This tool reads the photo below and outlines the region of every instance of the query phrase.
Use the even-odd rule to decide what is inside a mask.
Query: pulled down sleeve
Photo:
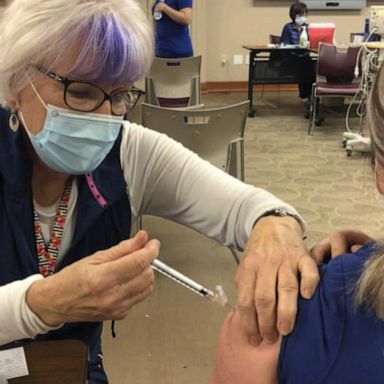
[[[56,329],[59,327],[50,327],[40,320],[38,316],[31,311],[26,302],[26,294],[30,286],[35,282],[43,278],[43,276],[37,274],[29,277],[23,280],[15,281],[0,287],[0,345],[4,345],[19,339],[32,338],[39,334],[45,333],[52,329]]]

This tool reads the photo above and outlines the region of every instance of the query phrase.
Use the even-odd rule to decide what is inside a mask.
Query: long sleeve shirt
[[[224,245],[232,246],[240,250],[244,248],[256,220],[266,212],[276,208],[283,207],[297,215],[293,208],[265,190],[248,185],[234,178],[207,162],[165,135],[125,121],[123,128],[120,156],[133,218],[143,214],[149,214],[166,218],[186,225],[216,240]],[[28,307],[25,300],[25,295],[31,284],[42,277],[38,274],[26,279],[0,287],[0,345],[22,338],[33,337],[53,329],[42,322]],[[58,261],[62,260],[72,241],[76,216],[77,186],[76,180],[73,185]],[[34,204],[40,218],[44,237],[49,237],[50,228],[54,219],[55,209],[49,210]]]

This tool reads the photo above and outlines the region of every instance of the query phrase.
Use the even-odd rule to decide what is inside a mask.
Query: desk
[[[17,344],[12,344],[9,348],[23,346],[29,371],[29,376],[21,377],[7,380],[9,384],[61,384],[65,383],[72,384],[85,384],[87,375],[87,347],[83,342],[76,340],[50,340],[46,341],[34,341]],[[7,349],[6,345],[0,349]]]
[[[287,58],[286,53],[309,51],[305,48],[297,47],[268,47],[265,45],[244,45],[243,48],[249,50],[249,63],[248,86],[248,99],[250,102],[248,117],[255,117],[255,110],[253,106],[253,86],[257,84],[292,84],[297,83],[295,69],[294,65],[290,65],[281,61],[283,57]],[[308,50],[311,52],[316,52],[316,51]]]

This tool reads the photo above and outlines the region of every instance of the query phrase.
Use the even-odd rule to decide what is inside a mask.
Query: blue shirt
[[[282,44],[291,45],[299,45],[300,43],[300,36],[302,32],[303,28],[299,30],[294,22],[291,22],[286,24],[283,28],[283,30],[281,36],[281,42]],[[293,56],[300,57],[304,57],[309,56],[309,52],[306,51],[302,53],[295,52],[291,52],[290,55]],[[308,35],[308,24],[304,24],[303,27],[306,27],[307,33]]]
[[[187,25],[180,24],[171,19],[164,11],[161,19],[156,21],[156,57],[170,58],[189,57],[193,56],[192,42],[190,38],[189,29]],[[165,3],[172,8],[178,11],[185,8],[192,8],[192,0],[164,0]],[[155,0],[152,10],[153,13],[156,4],[160,2],[160,0]]]
[[[291,22],[286,24],[283,28],[283,30],[281,36],[281,43],[288,45],[299,45],[300,41],[300,37],[302,30],[302,29],[299,30],[294,22]],[[308,24],[305,24],[302,26],[306,27],[308,34]]]
[[[283,338],[280,354],[278,370],[279,376],[279,384],[373,384],[384,383],[384,322],[377,319],[375,315],[354,306],[354,288],[363,268],[364,262],[371,256],[375,249],[375,244],[371,244],[362,248],[354,254],[347,254],[334,258],[326,265],[320,266],[321,281],[312,300],[300,299],[298,313],[294,330],[291,335]]]

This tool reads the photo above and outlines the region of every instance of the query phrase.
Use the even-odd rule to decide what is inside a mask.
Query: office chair
[[[274,35],[270,34],[269,36],[269,40],[271,44],[280,44],[281,40],[281,36],[277,35]]]
[[[154,58],[149,74],[145,79],[146,96],[144,101],[148,104],[172,108],[188,107],[199,106],[201,93],[200,81],[201,61],[201,56],[174,59],[160,58]]]
[[[142,124],[149,128],[166,134],[196,153],[201,157],[226,172],[243,181],[244,179],[244,134],[245,126],[249,105],[249,101],[245,101],[234,105],[214,109],[186,110],[165,108],[142,103]],[[229,248],[238,264],[239,262],[239,257],[234,249]]]
[[[320,100],[325,97],[353,97],[361,91],[360,79],[355,78],[355,69],[357,62],[360,46],[351,46],[345,51],[338,50],[336,46],[322,43],[319,46],[317,67],[316,80],[312,88],[312,95],[310,103],[310,120],[308,130],[308,134],[312,134],[317,117],[318,107]]]
[[[214,165],[235,177],[244,180],[244,166],[243,143],[244,132],[247,113],[247,101],[245,101],[234,105],[211,109],[196,109],[190,110],[165,108],[142,103],[142,125],[165,134],[181,143],[204,159],[209,161]]]

